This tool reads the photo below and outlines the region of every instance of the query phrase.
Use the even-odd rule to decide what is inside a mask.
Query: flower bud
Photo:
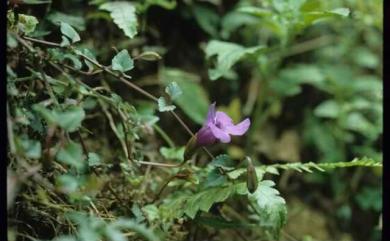
[[[247,186],[248,190],[250,193],[254,193],[257,189],[258,185],[258,180],[255,168],[253,164],[251,159],[248,157],[246,157],[247,165]]]

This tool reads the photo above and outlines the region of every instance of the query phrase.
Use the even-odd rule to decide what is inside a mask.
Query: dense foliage
[[[8,240],[98,241],[151,240],[302,240],[306,241],[325,240],[380,240],[382,203],[382,45],[382,1],[346,0],[237,0],[233,1],[215,0],[194,1],[156,0],[123,1],[91,0],[87,1],[15,0],[7,2],[7,127],[8,135],[7,184]],[[213,143],[204,147],[195,146],[199,130],[205,122],[209,106],[215,102],[218,110],[225,112],[235,123],[250,118],[249,131],[222,144],[214,138]]]

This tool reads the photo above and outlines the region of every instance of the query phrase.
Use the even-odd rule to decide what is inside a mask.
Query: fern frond
[[[298,163],[279,164],[269,165],[268,167],[270,166],[279,169],[289,170],[292,169],[297,171],[300,172],[306,171],[307,172],[313,172],[313,169],[324,172],[324,171],[337,168],[356,167],[358,166],[363,167],[382,167],[382,163],[366,157],[362,157],[364,158],[356,158],[349,162],[345,162],[323,163],[318,163],[310,162],[304,163],[296,162]],[[264,167],[259,167],[262,168]]]

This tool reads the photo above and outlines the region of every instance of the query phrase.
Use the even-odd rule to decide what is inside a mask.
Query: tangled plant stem
[[[90,62],[96,66],[101,70],[120,80],[123,83],[129,87],[135,90],[146,97],[156,102],[159,101],[157,97],[149,93],[133,83],[126,80],[132,78],[126,75],[119,75],[114,72],[108,67],[101,64],[81,53],[75,51],[71,48],[75,54]],[[24,36],[24,39],[29,41],[46,45],[54,47],[62,47],[60,44],[56,43]],[[194,134],[181,118],[173,111],[169,111],[192,138]],[[23,39],[18,36],[17,40],[24,43],[22,44],[31,51],[34,52],[36,51],[28,45]],[[201,148],[206,152],[209,157],[213,159],[214,157],[206,147]],[[72,67],[68,69],[74,70],[74,68]],[[84,72],[76,72],[84,74]],[[64,67],[70,67],[69,65]],[[146,164],[145,162],[141,164]]]

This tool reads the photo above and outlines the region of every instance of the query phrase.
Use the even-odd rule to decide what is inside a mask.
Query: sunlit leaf
[[[113,70],[117,70],[121,72],[125,72],[130,70],[134,68],[134,63],[127,50],[125,49],[116,54],[112,60],[112,68]]]
[[[261,50],[267,49],[263,46],[260,46],[248,48],[239,45],[234,43],[226,42],[215,40],[211,40],[207,45],[205,50],[206,54],[206,58],[210,59],[210,58],[217,55],[216,65],[215,63],[215,68],[209,70],[209,76],[211,80],[215,80],[227,74],[233,65],[246,55],[251,54],[257,53]]]
[[[103,10],[109,11],[112,18],[115,24],[124,31],[125,35],[129,37],[129,38],[133,38],[137,33],[137,28],[138,24],[135,12],[135,8],[132,3],[128,2],[121,1],[117,1],[115,2],[107,2],[101,5],[99,8]]]

